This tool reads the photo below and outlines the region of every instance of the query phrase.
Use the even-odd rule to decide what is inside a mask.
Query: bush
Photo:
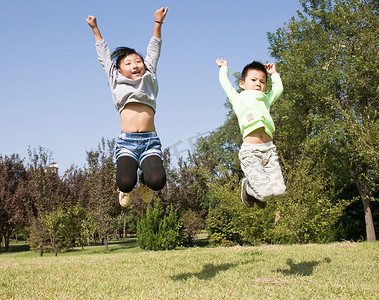
[[[233,221],[233,217],[225,210],[220,207],[221,206],[217,206],[210,210],[207,220],[207,226],[209,233],[210,238],[209,241],[211,245],[216,246],[231,246],[241,243],[241,237]]]
[[[207,225],[210,233],[210,243],[214,245],[241,244],[258,245],[264,243],[318,243],[334,241],[335,235],[335,226],[344,209],[349,202],[338,198],[338,194],[329,178],[325,177],[323,172],[326,166],[322,160],[318,161],[304,155],[299,157],[294,167],[289,169],[285,176],[287,180],[287,196],[283,199],[271,199],[265,209],[249,208],[244,207],[240,199],[241,185],[238,176],[224,173],[228,179],[222,184],[216,182],[210,185],[211,190],[218,202],[208,215]]]
[[[273,222],[269,216],[270,210],[268,209],[246,208],[242,203],[240,198],[241,190],[240,180],[237,175],[229,175],[223,184],[216,183],[209,185],[214,196],[218,201],[215,207],[210,210],[207,221],[207,225],[210,235],[210,244],[216,246],[220,245],[225,246],[229,246],[239,244],[257,245],[268,242],[268,238],[265,234],[266,229],[270,226],[268,223]]]
[[[186,243],[183,232],[183,226],[177,214],[171,205],[169,216],[164,215],[164,214],[159,198],[158,199],[153,210],[149,204],[147,208],[146,215],[142,212],[141,218],[137,225],[137,242],[142,249],[151,250],[169,250],[174,249],[179,246],[186,246]]]

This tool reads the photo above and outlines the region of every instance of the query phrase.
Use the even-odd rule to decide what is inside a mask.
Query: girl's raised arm
[[[156,11],[154,15],[155,17],[155,23],[153,36],[157,38],[161,38],[161,28],[164,20],[168,11],[168,7],[164,8],[164,6]]]
[[[92,16],[88,16],[88,18],[86,20],[89,25],[92,29],[94,33],[94,35],[96,42],[102,39],[102,38],[101,34],[97,25],[96,17]]]

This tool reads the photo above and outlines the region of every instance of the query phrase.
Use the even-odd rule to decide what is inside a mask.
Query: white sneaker
[[[120,190],[119,197],[119,202],[122,207],[126,207],[130,204],[132,200],[134,188],[131,192],[127,193],[121,192]]]
[[[153,192],[148,186],[144,184],[140,181],[139,184],[139,193],[143,201],[148,204],[152,201],[153,196]]]

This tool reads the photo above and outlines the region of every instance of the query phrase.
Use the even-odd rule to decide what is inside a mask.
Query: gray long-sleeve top
[[[162,41],[160,38],[152,37],[149,42],[147,49],[147,54],[144,60],[146,68],[145,74],[140,78],[133,80],[125,77],[118,71],[115,63],[111,58],[111,54],[108,46],[103,39],[96,42],[96,47],[98,59],[106,74],[112,94],[114,104],[116,108],[120,113],[127,103],[136,102],[145,104],[153,108],[154,112],[156,111],[156,99],[158,92],[158,86],[156,74],[156,70],[161,48]]]

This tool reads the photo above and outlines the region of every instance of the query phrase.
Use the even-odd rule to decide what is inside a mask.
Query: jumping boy
[[[128,206],[132,200],[132,192],[139,179],[139,192],[143,200],[148,204],[152,199],[154,191],[161,190],[166,184],[166,175],[162,159],[161,142],[155,130],[154,118],[155,114],[158,89],[156,70],[161,48],[161,28],[168,10],[162,7],[155,12],[155,22],[153,35],[148,45],[145,59],[133,49],[126,47],[119,47],[111,54],[107,45],[101,35],[95,16],[88,16],[86,21],[92,29],[95,37],[98,59],[106,74],[112,94],[115,107],[120,114],[121,120],[121,131],[116,144],[115,154],[117,162],[116,175],[116,180],[119,191],[119,201],[122,207]]]
[[[279,74],[276,70],[275,64],[262,64],[255,61],[245,66],[242,72],[239,86],[244,90],[239,93],[233,87],[228,78],[228,64],[226,60],[221,59],[217,59],[216,63],[220,67],[219,76],[220,83],[230,102],[238,119],[240,129],[243,139],[243,143],[239,152],[239,156],[242,170],[245,176],[242,181],[241,186],[241,199],[244,205],[251,208],[255,203],[259,208],[265,208],[267,201],[273,198],[285,197],[286,189],[279,163],[275,145],[272,143],[273,134],[275,127],[269,111],[270,107],[277,99],[281,95],[283,88]],[[270,92],[265,93],[267,74],[271,75],[272,83],[272,88]]]

